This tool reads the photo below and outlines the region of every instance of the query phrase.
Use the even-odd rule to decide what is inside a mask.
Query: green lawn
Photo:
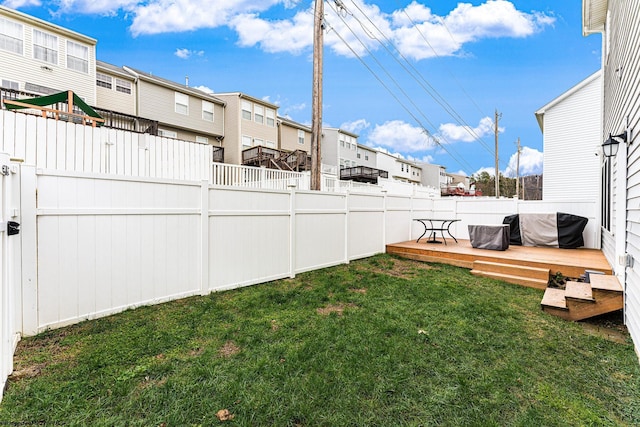
[[[445,265],[420,263],[381,255],[347,265],[299,275],[295,278],[140,309],[23,339],[16,355],[16,372],[9,382],[0,410],[0,425],[183,426],[187,425],[316,426],[520,425],[531,426],[640,425],[640,366],[628,335],[617,340],[605,339],[579,323],[569,323],[540,311],[541,291],[472,276],[468,270]],[[233,419],[220,422],[215,413],[226,408]]]

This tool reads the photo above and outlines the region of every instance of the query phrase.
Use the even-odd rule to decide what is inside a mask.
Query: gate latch
[[[8,221],[7,224],[7,234],[10,235],[14,235],[19,234],[20,230],[20,228],[19,230],[20,224],[14,221]]]

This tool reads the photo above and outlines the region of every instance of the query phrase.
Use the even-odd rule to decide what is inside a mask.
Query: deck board
[[[387,253],[429,262],[439,262],[472,269],[474,261],[485,261],[542,268],[548,268],[552,274],[559,272],[566,276],[576,278],[583,274],[585,270],[593,270],[600,271],[606,274],[612,274],[612,269],[601,250],[581,248],[575,249],[564,249],[545,247],[510,246],[506,251],[497,251],[473,248],[468,240],[458,240],[458,244],[447,241],[448,244],[438,244],[410,241],[386,245]]]

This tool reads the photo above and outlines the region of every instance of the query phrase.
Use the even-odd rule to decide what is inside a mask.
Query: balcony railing
[[[104,126],[115,129],[143,133],[147,133],[156,136],[158,135],[158,121],[153,120],[113,111],[97,107],[92,107],[105,121]],[[5,109],[4,100],[14,100],[39,97],[39,94],[0,87],[0,106]],[[67,102],[60,102],[53,105],[51,109],[61,111],[67,111]],[[72,112],[79,116],[82,112],[75,105]]]
[[[388,172],[386,171],[364,166],[355,166],[357,167],[345,168],[340,170],[340,180],[350,180],[358,182],[373,183],[377,183],[379,177],[384,178],[388,178]]]
[[[256,146],[243,150],[242,155],[242,164],[248,166],[256,166],[289,171],[305,171],[310,170],[311,162],[310,156],[306,151],[298,150],[291,152],[284,151],[273,148],[261,146]]]

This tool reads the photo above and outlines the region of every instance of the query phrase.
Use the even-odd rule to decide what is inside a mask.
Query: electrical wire
[[[411,111],[378,75],[334,28],[331,28],[335,33],[353,54],[391,95],[414,120],[430,138],[434,142],[464,168],[463,162],[471,171],[472,167],[456,151],[450,143],[446,146],[441,143],[439,139],[432,134],[422,123],[420,119]],[[344,24],[358,41],[362,45],[369,55],[384,72],[404,96],[420,114],[432,128],[436,128],[435,126],[414,102],[411,98],[385,68],[367,46],[362,41],[346,21],[338,9],[343,10],[344,5],[340,2],[335,9],[329,4],[332,9],[340,17]],[[360,25],[364,28],[362,23],[358,21]],[[377,38],[373,38],[377,41],[380,42]],[[447,142],[445,138],[441,138]],[[455,156],[451,151],[455,152]],[[350,12],[349,15],[353,16]],[[327,22],[325,17],[325,23]]]

